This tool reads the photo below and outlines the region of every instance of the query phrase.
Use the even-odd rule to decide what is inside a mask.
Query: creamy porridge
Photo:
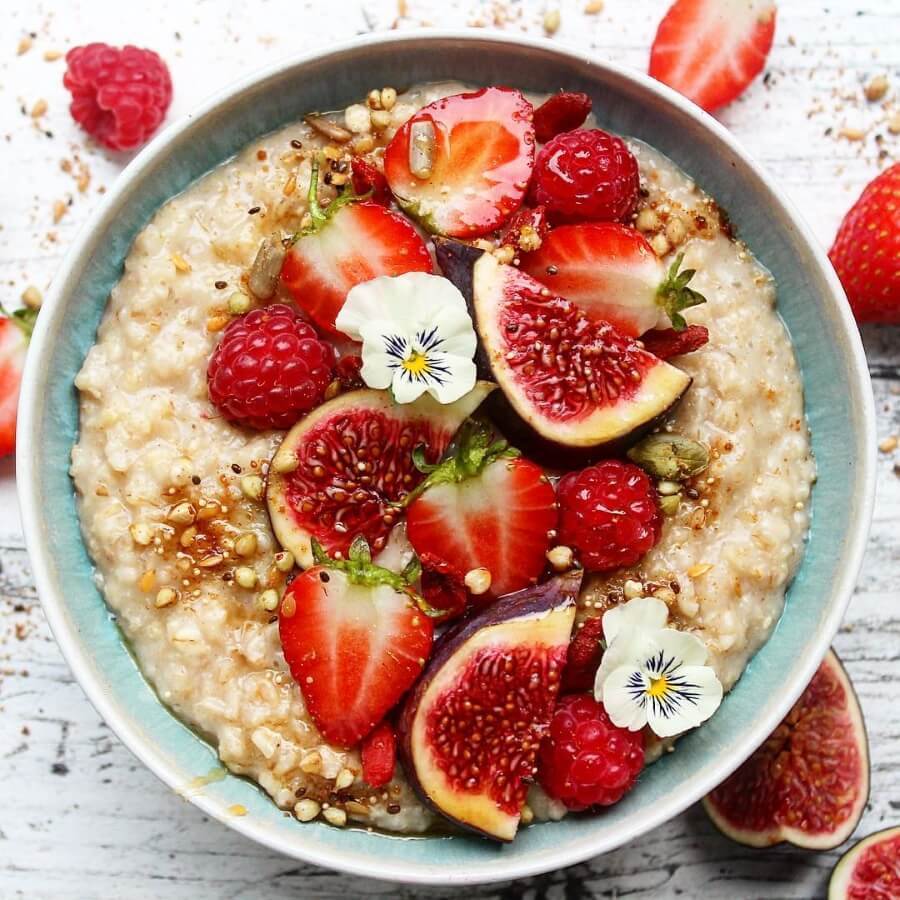
[[[273,534],[264,494],[268,467],[285,431],[257,431],[229,423],[209,401],[207,363],[235,312],[277,301],[293,302],[282,281],[264,302],[254,297],[247,280],[262,241],[307,228],[312,154],[323,149],[333,164],[322,185],[323,203],[349,180],[341,161],[348,152],[377,161],[398,128],[424,104],[463,90],[459,85],[435,85],[348,108],[337,129],[300,123],[261,138],[165,205],[137,237],[76,384],[81,398],[80,437],[71,457],[83,528],[101,588],[145,675],[164,702],[214,744],[225,767],[256,780],[278,804],[303,820],[321,816],[332,824],[358,823],[395,832],[423,832],[439,820],[419,799],[399,766],[390,782],[373,789],[365,780],[358,748],[343,749],[322,739],[283,653],[276,610],[294,565]],[[802,552],[814,473],[799,373],[788,335],[775,309],[775,285],[744,245],[730,237],[718,208],[689,178],[653,149],[631,140],[641,173],[642,195],[634,223],[667,266],[683,251],[683,267],[697,270],[690,286],[708,299],[685,313],[690,323],[708,328],[708,344],[674,360],[694,380],[660,432],[685,435],[709,448],[709,467],[680,485],[664,480],[659,489],[679,496],[656,544],[635,564],[588,575],[578,601],[578,620],[602,613],[636,596],[655,596],[668,606],[671,626],[697,635],[708,648],[710,665],[726,692],[770,634],[783,610],[784,594]],[[384,564],[410,556],[402,534],[394,532]],[[549,815],[539,795],[529,814]],[[515,253],[500,249],[498,260],[509,263]]]

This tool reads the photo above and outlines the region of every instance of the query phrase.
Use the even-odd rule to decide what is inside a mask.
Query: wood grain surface
[[[312,0],[186,0],[128,4],[98,0],[3,0],[0,48],[0,299],[13,306],[29,284],[45,291],[67,246],[126,161],[87,147],[69,118],[61,78],[65,61],[54,55],[91,40],[138,44],[158,50],[171,64],[177,95],[169,118],[183,114],[224,83],[280,57],[369,31],[440,26],[498,27],[509,33],[543,34],[546,11],[560,10],[560,24],[552,39],[590,49],[600,57],[644,69],[655,26],[668,0],[608,0],[599,14],[584,13],[588,0],[479,3]],[[459,891],[410,888],[347,876],[301,864],[252,844],[179,799],[136,761],[91,708],[58,652],[38,606],[18,523],[12,462],[0,462],[0,898],[267,898],[437,898],[461,895]],[[900,156],[900,138],[885,126],[900,109],[900,4],[896,0],[781,0],[776,41],[763,79],[720,116],[798,205],[823,243],[829,244],[840,218],[867,180]],[[720,837],[698,806],[629,846],[580,866],[519,882],[464,891],[473,900],[702,897],[706,900],[823,897],[829,872],[840,853],[809,853],[787,848],[751,852]],[[858,835],[900,822],[900,589],[900,451],[879,453],[877,503],[868,553],[847,620],[835,642],[862,700],[870,739],[873,769],[872,796]],[[900,328],[866,328],[864,336],[875,391],[880,439],[900,434]],[[862,90],[876,74],[886,74],[892,86],[884,100],[868,104]]]

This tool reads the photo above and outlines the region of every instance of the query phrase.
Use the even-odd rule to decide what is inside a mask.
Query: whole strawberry
[[[228,420],[260,430],[272,428],[288,429],[304,414],[320,403],[331,380],[335,362],[334,350],[330,345],[320,340],[312,326],[301,319],[291,307],[283,304],[274,304],[245,314],[228,325],[209,362],[207,373],[210,400]]]
[[[172,83],[167,66],[155,52],[129,45],[118,49],[103,43],[92,43],[71,49],[66,55],[67,69],[62,82],[72,95],[70,111],[76,122],[95,139],[112,150],[130,150],[142,145],[160,125],[172,100]]]
[[[582,219],[608,221],[626,221],[636,209],[639,189],[639,173],[637,161],[620,138],[598,129],[583,129],[557,135],[544,145],[535,162],[531,196],[533,205],[543,204],[553,221],[572,221]]]
[[[847,294],[857,321],[900,324],[900,163],[896,163],[868,184],[842,222],[829,255]]]

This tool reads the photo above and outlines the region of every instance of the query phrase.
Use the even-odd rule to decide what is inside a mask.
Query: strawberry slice
[[[27,348],[37,315],[37,310],[25,308],[16,310],[10,315],[0,304],[0,457],[4,457],[14,452],[16,444],[17,409],[21,379]]]
[[[335,320],[351,287],[382,275],[394,276],[414,271],[433,272],[433,264],[427,246],[410,222],[376,202],[362,200],[351,190],[334,199],[324,211],[317,201],[319,162],[314,160],[309,195],[309,210],[313,223],[299,234],[286,256],[281,272],[281,280],[299,306],[324,330],[337,334]]]
[[[433,623],[417,604],[420,600],[409,585],[419,576],[417,564],[401,575],[372,564],[367,541],[360,536],[351,544],[347,560],[331,560],[316,542],[313,546],[316,564],[292,580],[279,607],[279,631],[285,659],[302,693],[310,715],[325,739],[341,747],[352,747],[371,732],[417,678],[432,649]]]
[[[568,693],[593,690],[596,674],[603,656],[604,646],[601,642],[603,638],[602,616],[593,616],[583,620],[577,628],[569,645],[566,664],[563,674],[562,690]]]
[[[644,237],[634,228],[615,223],[587,223],[561,226],[551,231],[543,241],[539,250],[522,258],[521,269],[544,283],[555,293],[575,303],[592,318],[608,321],[625,334],[636,337],[659,324],[667,324],[666,317],[679,330],[686,326],[680,311],[706,301],[704,297],[687,286],[695,270],[679,271],[683,255],[679,255],[667,271]]]
[[[533,169],[535,141],[532,106],[518,90],[490,87],[471,93],[463,93],[438,100],[424,107],[400,128],[385,151],[384,166],[387,181],[400,206],[431,232],[457,237],[472,238],[486,234],[500,226],[521,204]]]
[[[519,590],[535,582],[544,569],[550,531],[557,527],[558,513],[554,488],[538,465],[522,457],[503,440],[493,441],[490,429],[483,425],[470,422],[461,429],[457,448],[452,457],[434,466],[419,465],[430,472],[427,477],[408,497],[407,530],[409,539],[418,554],[431,561],[440,560],[449,571],[466,573],[484,567],[491,575],[489,595],[495,597]]]
[[[730,102],[739,96],[762,70],[773,42],[777,7],[772,0],[676,0],[660,23],[651,51],[648,74],[672,87],[705,109],[711,111]]]

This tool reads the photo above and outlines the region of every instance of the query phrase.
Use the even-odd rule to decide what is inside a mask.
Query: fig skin
[[[580,468],[600,459],[622,455],[639,440],[666,420],[677,406],[690,386],[689,379],[682,392],[654,416],[638,424],[628,434],[592,445],[577,446],[560,442],[538,432],[516,409],[502,388],[489,397],[483,408],[506,438],[534,460],[550,468]],[[437,263],[445,276],[455,284],[465,298],[479,337],[475,360],[479,378],[499,381],[492,367],[489,354],[484,344],[474,296],[474,267],[486,251],[465,243],[444,238],[435,238]]]
[[[578,569],[567,572],[542,583],[500,598],[489,607],[463,620],[445,633],[436,644],[426,668],[406,700],[398,721],[398,742],[401,760],[408,780],[425,805],[444,818],[463,829],[494,840],[511,840],[481,829],[476,823],[463,821],[444,810],[421,782],[417,770],[413,736],[416,719],[429,688],[437,676],[449,666],[465,667],[471,657],[465,650],[465,645],[483,629],[498,626],[535,616],[571,610],[571,619],[573,624],[575,607],[583,576],[583,570]],[[535,623],[543,621],[541,616]]]

